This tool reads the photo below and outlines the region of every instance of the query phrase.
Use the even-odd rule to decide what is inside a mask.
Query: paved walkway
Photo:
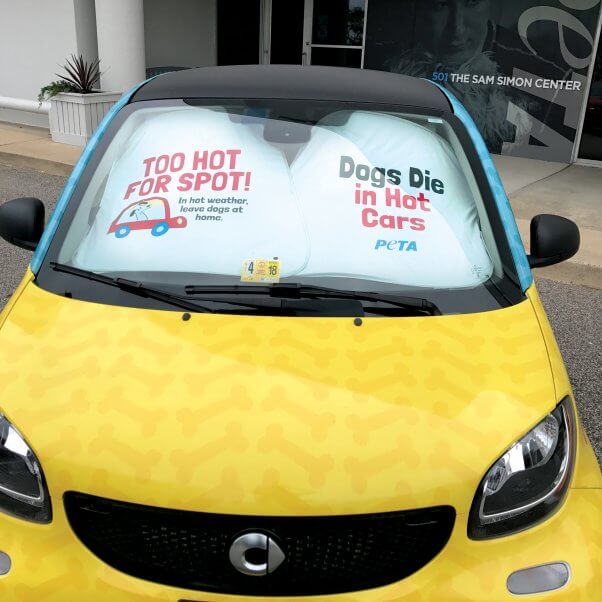
[[[602,288],[602,168],[589,167],[502,156],[493,156],[509,196],[525,246],[529,250],[529,223],[534,215],[542,213],[555,213],[573,219],[580,227],[582,241],[579,253],[568,262],[536,270],[538,276],[570,283]],[[46,173],[57,175],[68,175],[81,153],[82,148],[52,142],[47,129],[0,123],[0,162],[21,167],[27,167]]]
[[[54,175],[69,175],[82,150],[80,147],[56,143],[51,141],[48,129],[11,124],[0,122],[0,161],[18,167],[26,167]]]
[[[493,156],[509,197],[526,250],[530,249],[530,220],[535,214],[550,213],[564,216],[575,221],[579,227],[581,235],[581,250],[570,260],[554,266],[539,269],[534,272],[539,276],[570,283],[602,288],[602,168],[548,162],[501,156]]]

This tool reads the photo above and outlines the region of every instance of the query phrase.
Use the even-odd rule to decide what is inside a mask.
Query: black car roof
[[[395,104],[439,111],[451,111],[451,106],[444,93],[436,86],[426,80],[387,72],[351,68],[283,65],[244,65],[240,66],[207,67],[168,73],[152,79],[136,91],[129,102],[166,99],[197,98],[246,98],[302,99]]]

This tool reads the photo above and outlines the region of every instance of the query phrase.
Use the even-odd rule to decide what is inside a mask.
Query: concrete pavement
[[[0,162],[16,167],[32,169],[54,175],[69,175],[82,150],[80,147],[56,143],[51,140],[49,130],[41,128],[0,122]]]
[[[574,258],[561,264],[536,270],[538,276],[564,282],[602,288],[602,168],[578,165],[573,165],[502,156],[493,156],[495,162],[510,200],[526,250],[530,249],[530,221],[535,214],[548,213],[564,216],[576,222],[581,232],[581,249]]]
[[[581,233],[581,248],[578,254],[568,262],[537,270],[538,276],[568,283],[602,288],[602,168],[590,167],[503,156],[493,156],[495,162],[511,202],[526,250],[529,250],[529,228],[531,217],[541,213],[554,213],[573,219],[579,226]],[[53,143],[47,129],[0,123],[0,163],[22,168],[27,168],[55,175],[68,175],[81,153],[81,147]]]

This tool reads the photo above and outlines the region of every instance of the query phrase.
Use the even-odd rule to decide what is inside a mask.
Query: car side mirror
[[[12,200],[0,205],[0,236],[8,242],[15,245],[28,250],[35,250],[44,230],[45,220],[45,209],[43,204],[40,200],[35,198],[26,197]]]
[[[531,253],[528,257],[530,266],[534,268],[549,266],[566,260],[575,255],[579,249],[580,243],[580,234],[577,225],[571,220],[556,215],[542,214],[532,218],[530,226]]]

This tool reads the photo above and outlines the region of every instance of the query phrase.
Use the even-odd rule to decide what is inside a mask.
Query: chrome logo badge
[[[274,571],[281,565],[285,558],[285,556],[278,544],[267,534],[253,532],[255,533],[247,533],[236,538],[232,544],[229,551],[229,559],[234,568],[245,575],[256,576],[264,576]]]

